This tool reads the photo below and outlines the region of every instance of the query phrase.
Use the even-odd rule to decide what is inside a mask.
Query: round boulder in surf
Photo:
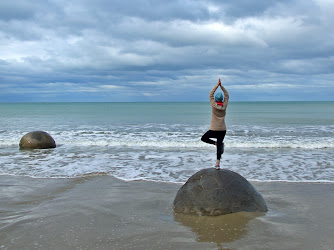
[[[21,138],[19,145],[20,149],[42,149],[55,148],[56,144],[54,140],[47,132],[41,131],[36,131],[28,133]]]
[[[232,171],[225,169],[217,170],[213,168],[201,170],[193,175],[189,179],[179,190],[174,200],[174,211],[177,213],[207,215],[221,215],[243,211],[248,212],[267,212],[268,210],[265,201],[259,192],[244,177]]]

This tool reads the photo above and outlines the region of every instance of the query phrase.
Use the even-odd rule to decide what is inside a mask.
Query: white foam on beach
[[[179,148],[207,148],[211,146],[201,142],[200,139],[202,134],[194,131],[146,131],[142,132],[138,130],[124,131],[104,131],[100,130],[96,131],[85,130],[65,131],[48,131],[56,141],[57,145],[82,146],[135,147],[176,149]],[[267,148],[318,149],[334,148],[334,140],[332,136],[323,135],[315,137],[313,133],[312,136],[299,135],[295,133],[289,134],[285,132],[285,134],[267,136],[261,127],[262,134],[248,134],[247,130],[242,130],[242,132],[228,131],[225,141],[230,148]],[[12,131],[0,135],[0,146],[17,146],[21,138],[25,134],[20,131]]]
[[[0,174],[53,178],[77,177],[88,174],[103,173],[125,180],[143,180],[182,183],[198,170],[215,166],[215,147],[201,142],[200,137],[209,129],[211,109],[208,103],[185,104],[152,104],[148,103],[134,104],[97,104],[78,103],[70,104],[50,104],[41,104],[3,105],[0,134]],[[226,119],[228,130],[224,141],[226,148],[222,161],[222,167],[238,172],[249,180],[266,181],[334,182],[334,159],[333,155],[334,141],[333,103],[314,103],[306,109],[307,103],[231,103]],[[18,143],[24,134],[36,130],[42,130],[47,132],[56,140],[57,148],[48,150],[20,151]],[[310,110],[314,105],[318,107]]]
[[[131,147],[89,146],[74,146],[64,145],[53,149],[25,151],[21,151],[14,147],[2,148],[0,155],[0,174],[5,174],[36,177],[59,178],[76,177],[93,173],[105,173],[126,181],[142,180],[183,183],[199,169],[213,167],[215,163],[215,147],[179,149]],[[221,167],[229,169],[238,173],[250,180],[259,181],[330,182],[334,182],[334,160],[329,150],[281,149],[237,149],[227,147],[222,159]]]
[[[58,148],[47,150],[19,151],[18,146],[21,136],[30,131],[10,130],[0,130],[0,174],[23,175],[35,177],[62,178],[69,177],[75,177],[96,172],[108,174],[124,180],[144,180],[182,183],[198,170],[214,166],[215,162],[215,148],[211,145],[201,142],[200,138],[207,127],[201,126],[196,128],[182,124],[142,124],[136,125],[110,127],[81,125],[75,129],[62,130],[59,126],[48,132],[55,140]],[[222,167],[230,169],[239,173],[248,179],[258,181],[281,181],[334,182],[334,160],[332,153],[334,146],[334,126],[307,126],[299,127],[291,126],[274,128],[262,126],[230,126],[225,139],[226,150],[223,156]]]

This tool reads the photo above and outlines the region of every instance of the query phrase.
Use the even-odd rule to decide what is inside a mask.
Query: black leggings
[[[221,158],[221,153],[222,143],[226,134],[226,130],[224,131],[215,131],[209,130],[202,136],[201,140],[204,142],[215,145],[216,143],[216,142],[210,139],[211,138],[215,138],[217,139],[217,160],[220,160]]]

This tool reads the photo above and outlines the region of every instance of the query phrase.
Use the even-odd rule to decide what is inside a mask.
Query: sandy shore
[[[88,176],[72,179],[35,179],[26,177],[0,176],[0,249],[334,249],[334,184],[304,183],[253,183],[266,200],[270,212],[263,214],[240,213],[216,217],[206,217],[175,215],[172,209],[172,203],[180,185],[140,181],[126,182],[107,176]]]

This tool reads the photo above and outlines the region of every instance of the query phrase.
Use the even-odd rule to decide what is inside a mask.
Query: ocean
[[[215,166],[215,147],[201,142],[200,137],[210,128],[211,114],[211,105],[207,102],[192,103],[0,103],[0,175],[26,176],[40,178],[74,178],[86,175],[109,175],[125,181],[141,180],[172,183],[183,183],[198,170]],[[229,102],[226,115],[227,133],[225,139],[225,151],[222,157],[221,167],[237,172],[249,180],[262,182],[275,181],[304,182],[334,182],[334,102]],[[19,150],[19,141],[26,133],[39,130],[47,132],[55,139],[57,145],[56,149],[32,150]]]

